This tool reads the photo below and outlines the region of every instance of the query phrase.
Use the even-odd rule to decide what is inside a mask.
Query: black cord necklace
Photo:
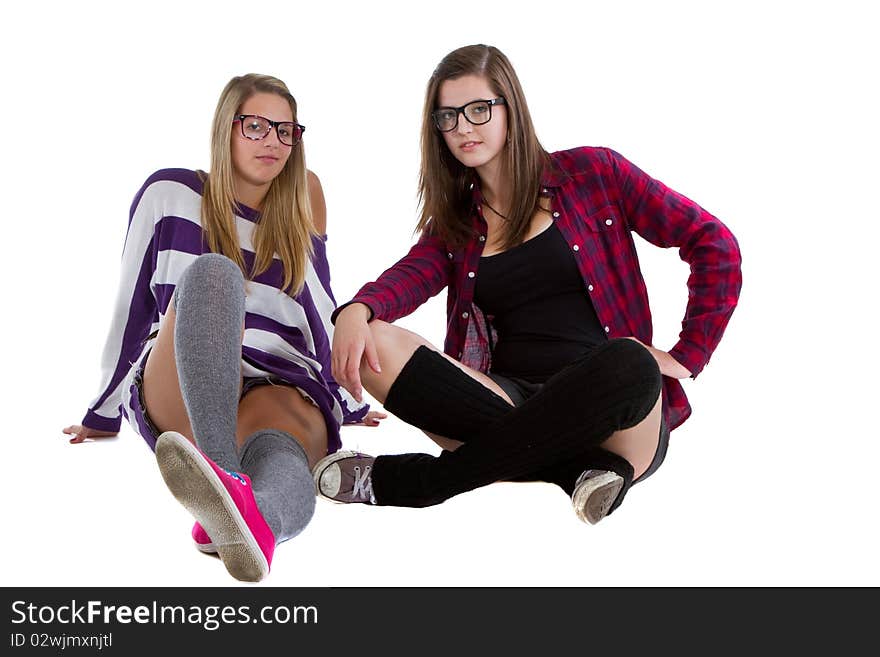
[[[482,204],[489,208],[491,211],[506,221],[508,220],[508,217],[504,215],[499,212],[494,208],[483,198],[482,200]]]

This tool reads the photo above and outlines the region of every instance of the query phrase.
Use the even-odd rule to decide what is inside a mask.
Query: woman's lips
[[[482,143],[477,141],[468,141],[461,144],[460,147],[461,150],[468,152],[472,151]]]

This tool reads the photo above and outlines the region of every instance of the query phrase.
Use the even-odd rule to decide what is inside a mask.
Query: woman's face
[[[232,126],[231,143],[231,151],[234,174],[237,183],[258,188],[268,187],[271,182],[282,170],[291,154],[292,148],[279,141],[276,128],[271,128],[266,136],[257,140],[246,137],[242,134],[242,121],[235,121]],[[257,115],[273,121],[294,121],[290,104],[281,96],[269,93],[257,93],[244,102],[239,110],[238,115]]]
[[[475,168],[482,167],[493,162],[505,148],[507,140],[507,108],[502,105],[496,105],[491,108],[491,120],[481,125],[474,125],[467,120],[463,113],[459,113],[457,126],[453,130],[441,133],[451,153],[465,166]],[[497,97],[485,76],[466,75],[459,78],[446,80],[440,84],[437,107],[459,108],[475,100],[490,100]]]

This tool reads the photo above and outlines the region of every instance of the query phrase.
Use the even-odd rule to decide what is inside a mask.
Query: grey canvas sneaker
[[[354,451],[339,451],[324,458],[317,463],[313,471],[313,475],[318,496],[336,503],[357,503],[376,504],[375,498],[373,494],[371,477],[372,465],[376,458]]]
[[[572,502],[576,515],[584,522],[595,524],[607,515],[610,509],[624,485],[624,479],[615,472],[600,470],[585,470],[576,482],[572,497]]]

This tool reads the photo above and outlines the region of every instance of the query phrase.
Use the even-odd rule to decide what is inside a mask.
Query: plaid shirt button
[[[560,216],[558,210],[557,212],[553,212],[553,216],[554,218],[558,218]]]
[[[611,218],[605,220],[605,224],[609,226],[612,225],[613,221],[614,220],[610,219]]]
[[[610,332],[610,328],[607,326],[605,326],[604,329],[606,333],[608,333]]]
[[[469,317],[469,313],[466,311],[461,314],[462,318],[466,319]]]
[[[588,287],[588,291],[592,292],[594,290],[594,286],[591,284],[589,284]]]
[[[475,277],[475,273],[473,272],[468,272],[468,277],[472,279]]]
[[[573,247],[572,247],[575,252],[579,251],[579,246],[578,244],[574,244]]]

